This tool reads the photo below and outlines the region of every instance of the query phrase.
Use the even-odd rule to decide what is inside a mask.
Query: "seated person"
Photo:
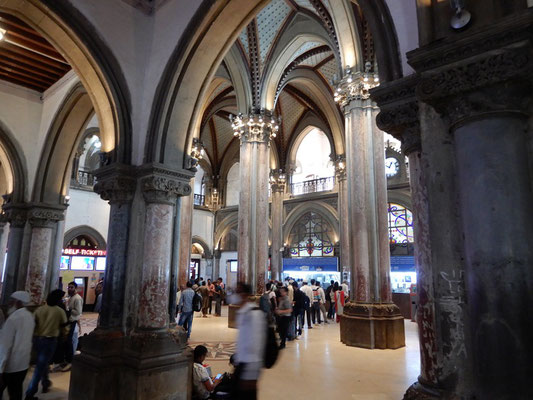
[[[216,386],[220,383],[220,379],[212,380],[203,364],[207,354],[207,348],[202,345],[198,345],[194,350],[193,355],[194,359],[193,370],[193,397],[191,398],[201,400],[209,399]]]
[[[233,389],[234,383],[234,374],[235,362],[234,360],[235,356],[231,355],[229,362],[230,366],[234,367],[233,368],[233,372],[227,372],[223,374],[220,380],[220,382],[217,386],[214,392],[217,393],[231,393]]]

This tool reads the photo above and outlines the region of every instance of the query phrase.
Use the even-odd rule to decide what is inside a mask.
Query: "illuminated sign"
[[[106,256],[106,250],[90,249],[78,249],[66,248],[68,249],[63,249],[62,252],[64,255],[77,256],[89,256],[93,257],[97,256]]]

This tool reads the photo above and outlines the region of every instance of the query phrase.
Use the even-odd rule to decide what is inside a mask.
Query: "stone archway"
[[[94,240],[98,247],[98,249],[106,249],[106,242],[104,238],[98,231],[91,227],[87,225],[81,225],[70,229],[64,234],[63,245],[64,249],[70,241],[77,237],[81,235],[85,235],[89,237]]]
[[[6,196],[5,203],[20,203],[26,201],[27,189],[27,168],[23,153],[19,148],[20,147],[7,127],[0,121],[0,164],[5,176],[5,181],[0,193]]]

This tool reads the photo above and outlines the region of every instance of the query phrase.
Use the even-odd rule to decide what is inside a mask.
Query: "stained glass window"
[[[314,212],[310,212],[303,215],[293,227],[289,238],[290,242],[290,253],[292,257],[305,257],[334,256],[334,244],[331,238],[333,232],[330,225],[323,217]]]
[[[388,203],[388,218],[389,240],[391,246],[399,246],[398,245],[407,247],[409,243],[415,242],[414,241],[412,219],[412,214],[410,210],[401,205],[394,203]]]

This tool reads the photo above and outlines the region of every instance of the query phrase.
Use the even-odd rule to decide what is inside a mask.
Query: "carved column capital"
[[[16,228],[24,227],[28,219],[27,212],[27,204],[16,204],[10,203],[3,206],[1,220],[4,222],[9,222],[12,227],[18,227]]]
[[[230,116],[232,127],[235,136],[239,137],[241,144],[249,142],[265,143],[269,144],[271,139],[275,138],[279,128],[279,117],[275,117],[273,113],[269,111],[264,111],[257,113],[253,113],[246,115],[240,114],[236,116]]]
[[[346,171],[346,157],[343,153],[342,155],[337,155],[334,161],[335,165],[335,175],[336,179],[338,182],[345,181],[347,176]]]
[[[416,88],[420,78],[416,75],[411,76],[384,84],[379,87],[372,90],[372,97],[379,107],[380,111],[376,118],[377,126],[382,130],[390,134],[402,142],[402,150],[406,155],[421,148],[420,133],[419,112],[418,101],[416,97]]]
[[[27,214],[27,218],[30,223],[33,227],[51,228],[58,222],[64,220],[65,214],[66,206],[58,206],[43,204],[32,204],[28,206]]]
[[[194,172],[186,170],[172,170],[167,168],[162,165],[153,163],[139,168],[140,185],[145,201],[151,203],[174,204],[177,197],[191,195],[192,191],[190,184],[190,180],[194,177]]]
[[[431,105],[441,114],[449,119],[450,127],[456,127],[474,119],[490,115],[505,113],[521,114],[527,117],[532,96],[533,62],[533,47],[527,42],[514,46],[492,50],[469,59],[459,61],[439,68],[434,72],[424,72],[416,89],[417,97],[422,101]]]
[[[133,167],[121,164],[111,164],[95,171],[97,182],[94,186],[94,191],[99,194],[102,199],[110,202],[111,203],[127,203],[132,201],[136,187],[136,180]]]
[[[281,170],[271,170],[270,175],[270,186],[273,193],[283,193],[285,190],[287,177],[283,170],[279,169]]]

